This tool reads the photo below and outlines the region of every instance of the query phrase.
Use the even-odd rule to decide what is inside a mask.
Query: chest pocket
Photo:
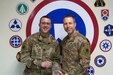
[[[78,58],[78,52],[79,48],[78,50],[78,44],[72,41],[73,42],[70,42],[66,43],[63,47],[63,53],[64,55],[63,56],[65,60],[69,60],[69,62],[75,60],[79,59]]]
[[[67,43],[63,45],[63,49],[65,50],[72,51],[74,49],[72,48],[77,48],[77,44],[73,42],[67,42]]]
[[[38,59],[41,60],[42,58],[42,50],[39,44],[34,44],[32,47],[31,53],[31,57],[34,59]]]
[[[54,45],[48,44],[44,44],[40,42],[40,43],[33,45],[32,50],[31,57],[35,59],[39,59],[43,61],[44,60],[48,60],[52,58],[51,56],[52,56],[55,50],[55,49]]]

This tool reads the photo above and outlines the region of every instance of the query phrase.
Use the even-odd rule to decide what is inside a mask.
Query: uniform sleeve
[[[22,50],[18,53],[17,54],[17,60],[18,60],[22,63],[23,63],[29,68],[31,65],[33,60],[30,56],[31,50],[31,44],[29,40],[27,38],[23,43],[21,49]]]
[[[82,44],[81,45],[79,52],[79,65],[81,68],[81,72],[80,73],[82,74],[86,72],[88,67],[89,67],[90,59],[90,44],[88,40],[84,40]],[[78,70],[78,72],[79,72],[79,71]]]

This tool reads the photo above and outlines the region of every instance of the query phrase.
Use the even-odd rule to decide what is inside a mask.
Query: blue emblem
[[[109,24],[108,25],[104,27],[104,32],[106,36],[113,36],[113,25]]]
[[[106,58],[104,56],[100,55],[98,55],[95,59],[95,65],[99,67],[103,67],[106,63]]]
[[[108,52],[112,47],[112,43],[108,40],[107,39],[103,40],[100,44],[100,49],[105,52]]]
[[[87,70],[88,71],[88,75],[94,75],[94,68],[91,66],[89,66]]]
[[[17,48],[21,46],[22,42],[22,40],[20,36],[15,35],[11,37],[9,41],[10,45],[15,48]]]
[[[14,19],[10,21],[9,26],[12,31],[16,32],[20,30],[22,26],[22,24],[18,19]]]

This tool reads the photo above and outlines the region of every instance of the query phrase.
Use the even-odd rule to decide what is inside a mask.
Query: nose
[[[71,24],[67,23],[66,27],[69,27],[70,25]]]

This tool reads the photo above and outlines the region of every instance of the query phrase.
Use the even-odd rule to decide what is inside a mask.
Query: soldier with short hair
[[[26,67],[24,71],[24,75],[52,75],[52,67],[56,64],[60,63],[60,59],[59,56],[60,58],[59,44],[57,40],[51,35],[50,35],[49,31],[50,31],[52,24],[51,26],[51,21],[50,17],[46,16],[42,16],[40,19],[39,28],[40,26],[40,31],[36,33],[33,34],[27,38],[25,40],[22,45],[21,50],[22,51],[18,52],[16,58],[17,56],[18,61],[26,65]]]
[[[87,69],[89,65],[90,61],[90,44],[87,38],[85,37],[81,34],[75,29],[76,25],[76,23],[75,19],[72,15],[68,15],[66,16],[65,16],[63,20],[64,24],[63,25],[65,30],[68,34],[63,40],[61,44],[62,48],[62,69],[66,71],[68,74],[69,75],[88,75]]]

